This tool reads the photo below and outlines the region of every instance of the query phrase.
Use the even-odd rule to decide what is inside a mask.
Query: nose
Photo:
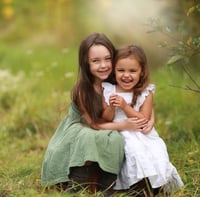
[[[131,75],[127,72],[124,72],[123,75],[125,77],[129,77]]]
[[[105,66],[106,68],[106,61],[102,60],[100,63],[100,67],[104,68]]]

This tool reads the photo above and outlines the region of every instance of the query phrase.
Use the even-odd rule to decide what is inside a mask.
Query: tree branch
[[[200,89],[200,85],[198,84],[197,83],[193,78],[189,72],[188,70],[187,72],[187,70],[184,65],[183,68],[184,72],[188,75],[191,81],[195,84],[198,89]]]
[[[185,90],[190,91],[197,92],[195,93],[200,93],[200,89],[194,89],[188,86],[184,87],[172,85],[169,86],[173,87]]]

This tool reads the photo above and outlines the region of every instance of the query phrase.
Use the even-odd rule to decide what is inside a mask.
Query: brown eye
[[[93,59],[91,62],[95,64],[97,64],[101,61],[97,59]]]
[[[129,71],[131,72],[132,73],[138,72],[137,71],[133,69]]]
[[[109,62],[111,61],[111,57],[109,57],[105,59],[108,63]]]
[[[117,72],[124,72],[124,69],[117,69]]]

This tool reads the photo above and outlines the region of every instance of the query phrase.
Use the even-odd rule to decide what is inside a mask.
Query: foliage
[[[79,28],[79,17],[77,17],[84,7],[86,2],[83,3],[78,1],[64,0],[55,1],[53,0],[37,0],[33,1],[19,0],[3,0],[0,4],[0,29],[1,39],[8,44],[18,43],[22,43],[27,40],[32,39],[36,43],[50,43],[55,42],[65,46],[66,43],[69,44],[73,41],[74,43],[77,39],[79,32],[83,32],[84,28]]]
[[[152,29],[148,32],[150,33],[155,32],[159,32],[162,34],[167,36],[166,40],[160,42],[160,47],[167,48],[169,52],[169,58],[167,62],[168,66],[175,65],[181,65],[183,71],[187,74],[191,81],[194,87],[190,86],[181,87],[181,88],[199,93],[200,93],[200,86],[197,81],[190,72],[188,68],[189,64],[190,66],[192,65],[197,71],[198,69],[194,67],[198,61],[200,57],[200,35],[195,33],[200,29],[193,30],[193,26],[190,26],[190,21],[194,19],[192,18],[188,21],[188,17],[189,17],[193,14],[200,16],[200,5],[198,2],[197,4],[190,7],[188,9],[187,14],[186,12],[187,20],[181,17],[180,19],[177,26],[173,27],[171,27],[167,25],[163,25],[160,19],[154,19],[150,18],[148,22],[148,24],[151,28]],[[176,86],[174,87],[178,87],[180,86]],[[194,62],[195,59],[196,62]]]

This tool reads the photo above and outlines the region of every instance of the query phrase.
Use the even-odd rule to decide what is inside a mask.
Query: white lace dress
[[[125,160],[122,167],[120,174],[118,176],[114,189],[118,190],[123,189],[128,189],[132,185],[138,182],[147,176],[151,184],[152,188],[157,188],[163,186],[165,186],[166,191],[169,192],[184,185],[175,167],[170,163],[168,154],[166,146],[163,140],[159,136],[154,127],[151,132],[146,135],[140,132],[128,131],[123,131],[120,133],[124,136],[125,142]],[[132,100],[132,93],[122,93],[116,92],[116,86],[109,83],[103,83],[102,86],[104,90],[104,96],[108,105],[109,103],[109,98],[111,94],[117,94],[121,96],[130,104]],[[152,84],[149,84],[147,87],[138,98],[134,109],[138,111],[144,102],[146,97],[150,91],[154,93],[156,87]],[[117,108],[116,111],[114,121],[118,122],[122,121],[128,117],[125,114],[121,109]]]

